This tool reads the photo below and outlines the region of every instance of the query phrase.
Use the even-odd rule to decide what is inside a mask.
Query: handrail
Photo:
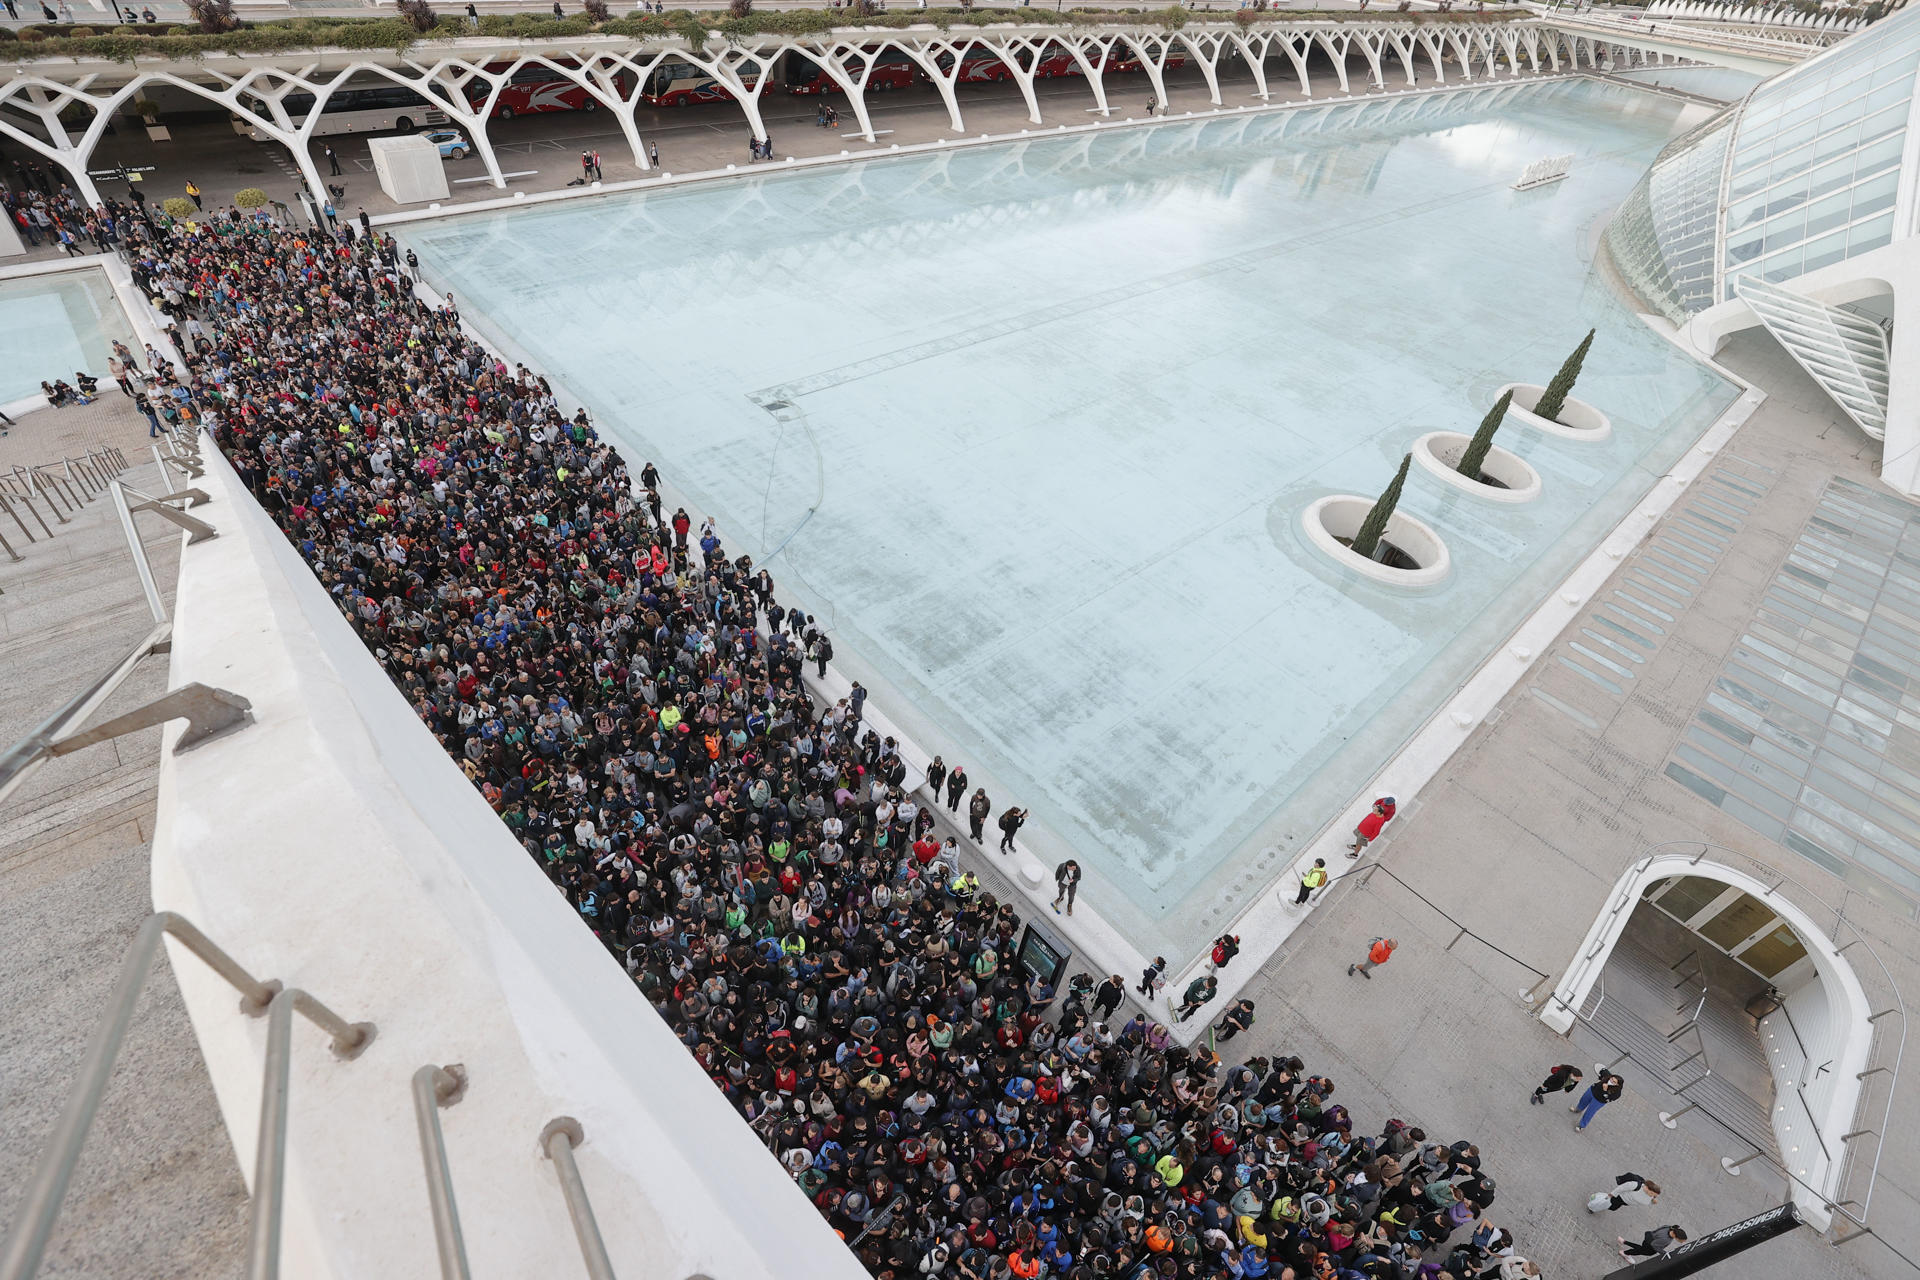
[[[50,759],[117,735],[183,717],[190,723],[175,745],[175,752],[189,749],[210,737],[250,720],[250,704],[240,695],[196,683],[185,685],[129,714],[86,729],[81,728],[104,705],[147,657],[168,651],[172,626],[133,517],[136,511],[153,511],[189,530],[193,542],[215,535],[210,525],[173,508],[169,503],[204,501],[207,495],[194,488],[151,498],[112,479],[107,485],[154,626],[111,668],[53,712],[22,739],[0,752],[0,804]],[[129,493],[143,500],[135,507],[126,502]]]
[[[277,991],[268,1006],[268,1028],[248,1238],[248,1280],[278,1280],[281,1230],[283,1220],[289,1083],[293,1015],[296,1011],[331,1035],[334,1057],[348,1061],[361,1055],[376,1032],[372,1023],[349,1024],[304,991],[294,988]]]
[[[418,1135],[426,1174],[431,1211],[442,1280],[467,1280],[470,1275],[438,1110],[457,1102],[465,1091],[464,1069],[427,1064],[415,1071],[411,1083]]]
[[[573,1151],[585,1140],[579,1121],[563,1115],[549,1122],[540,1133],[541,1148],[554,1165],[590,1280],[617,1280]]]
[[[90,1040],[68,1100],[40,1156],[0,1258],[0,1280],[29,1280],[37,1271],[134,1014],[165,937],[170,935],[243,995],[239,1009],[253,1018],[273,1012],[286,1022],[295,1009],[332,1036],[336,1056],[355,1057],[372,1040],[375,1028],[369,1023],[349,1024],[303,992],[284,992],[278,980],[259,981],[183,916],[165,910],[146,918],[127,951],[103,1016]],[[268,1069],[272,1081],[274,1032],[270,1025]],[[285,1064],[280,1064],[281,1094],[285,1097]],[[284,1104],[278,1118],[284,1123]],[[284,1145],[284,1127],[278,1140]]]

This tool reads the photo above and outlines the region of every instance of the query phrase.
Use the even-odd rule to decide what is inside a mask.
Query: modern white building
[[[1920,492],[1920,214],[1920,99],[1913,90],[1920,67],[1920,9],[1907,8],[1754,89],[1748,96],[1668,146],[1613,220],[1606,237],[1615,265],[1644,299],[1681,329],[1684,341],[1709,356],[1735,331],[1763,324],[1830,395],[1858,429],[1883,444],[1882,479],[1903,494]]]

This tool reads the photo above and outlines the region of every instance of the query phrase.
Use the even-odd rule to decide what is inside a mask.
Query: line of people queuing
[[[444,747],[818,1209],[882,1280],[1034,1280],[1043,1272],[1086,1280],[1429,1280],[1539,1275],[1488,1216],[1496,1190],[1472,1142],[1441,1142],[1396,1119],[1372,1131],[1337,1101],[1335,1084],[1284,1052],[1227,1064],[1211,1047],[1181,1048],[1147,1013],[1119,1020],[1126,983],[1074,977],[1063,991],[1019,965],[1020,914],[983,888],[911,790],[897,744],[865,725],[861,699],[816,705],[801,678],[818,633],[803,611],[782,606],[769,574],[664,501],[651,463],[636,476],[581,411],[567,416],[542,377],[490,354],[463,332],[455,302],[423,303],[390,236],[306,231],[219,211],[202,221],[138,225],[127,251],[148,293],[171,297],[191,395],[213,438]],[[963,795],[964,770],[946,774],[950,807]]]

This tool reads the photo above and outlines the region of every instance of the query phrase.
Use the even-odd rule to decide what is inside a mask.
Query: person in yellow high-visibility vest
[[[1326,884],[1328,880],[1324,859],[1315,859],[1313,865],[1300,877],[1300,886],[1295,905],[1304,905],[1315,891]]]

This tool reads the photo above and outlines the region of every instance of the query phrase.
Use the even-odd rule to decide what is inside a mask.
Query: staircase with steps
[[[1641,1093],[1683,1100],[1662,1108],[1675,1111],[1689,1100],[1739,1138],[1771,1153],[1776,1143],[1769,1115],[1773,1102],[1772,1081],[1753,1022],[1742,1008],[1749,992],[1729,981],[1758,985],[1758,980],[1715,955],[1708,965],[1709,995],[1699,1010],[1698,1028],[1669,1041],[1668,1035],[1685,1024],[1700,998],[1695,961],[1672,967],[1693,948],[1689,936],[1653,908],[1642,905],[1612,955],[1582,1017],[1599,1038],[1632,1057],[1616,1069]]]

